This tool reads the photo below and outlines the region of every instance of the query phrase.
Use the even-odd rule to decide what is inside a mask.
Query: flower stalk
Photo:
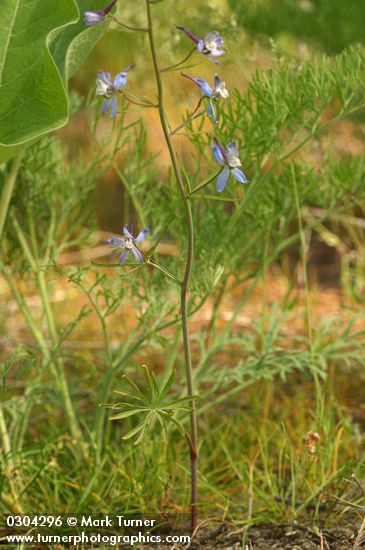
[[[194,251],[194,229],[191,205],[189,199],[186,193],[182,175],[180,171],[176,154],[172,143],[167,119],[164,108],[164,93],[161,72],[159,67],[155,42],[151,4],[151,0],[145,0],[148,22],[148,35],[158,94],[158,108],[161,126],[169,153],[172,166],[183,205],[188,235],[188,244],[184,275],[181,287],[181,315],[184,349],[184,353],[188,395],[193,397],[193,376],[190,344],[188,322],[188,312],[187,308],[188,294],[192,270]],[[190,402],[190,437],[191,485],[191,527],[193,532],[197,526],[198,512],[198,494],[197,490],[198,474],[198,443],[197,420],[196,408],[194,398]]]

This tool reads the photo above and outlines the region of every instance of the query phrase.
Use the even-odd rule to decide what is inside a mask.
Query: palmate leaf
[[[0,163],[14,155],[27,144],[41,136],[64,125],[68,119],[68,104],[66,86],[66,78],[74,73],[78,66],[108,26],[102,24],[101,29],[86,29],[78,22],[80,13],[75,0],[1,0],[0,52]]]
[[[142,417],[139,423],[124,435],[122,439],[129,439],[138,435],[134,443],[138,445],[148,428],[152,429],[157,419],[166,437],[167,433],[167,427],[171,422],[180,430],[182,434],[185,434],[184,428],[175,415],[182,412],[188,412],[192,409],[188,406],[192,400],[198,399],[198,396],[186,396],[174,399],[168,398],[168,392],[174,382],[177,370],[173,369],[165,381],[159,384],[154,374],[146,365],[142,365],[143,373],[146,385],[144,389],[146,395],[132,379],[125,375],[123,378],[135,392],[133,396],[129,391],[119,390],[115,390],[115,393],[131,398],[133,402],[123,402],[111,404],[105,403],[100,405],[115,411],[122,409],[121,412],[115,412],[110,416],[110,420],[122,420],[136,416]],[[136,406],[135,400],[144,402],[146,406]]]

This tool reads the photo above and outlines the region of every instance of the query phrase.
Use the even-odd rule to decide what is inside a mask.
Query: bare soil
[[[146,550],[175,550],[179,549],[190,550],[202,550],[215,549],[236,550],[240,549],[247,550],[360,550],[365,547],[365,538],[361,541],[358,537],[358,528],[351,525],[320,529],[315,533],[312,526],[266,525],[254,526],[250,528],[245,537],[243,532],[232,531],[232,527],[224,524],[216,529],[199,536],[189,545],[175,545],[171,546],[163,545],[142,547]]]

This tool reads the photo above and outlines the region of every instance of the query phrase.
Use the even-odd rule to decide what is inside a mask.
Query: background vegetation
[[[363,109],[365,100],[364,14],[361,1],[216,1],[196,3],[189,12],[183,2],[165,2],[160,11],[159,30],[160,51],[166,65],[185,56],[187,45],[171,23],[182,24],[201,35],[216,27],[226,39],[228,54],[221,68],[232,96],[220,111],[222,143],[237,137],[243,165],[251,183],[246,190],[230,181],[224,196],[216,196],[213,183],[197,197],[193,214],[197,222],[196,257],[190,305],[195,383],[199,395],[201,516],[220,521],[227,519],[243,529],[255,522],[318,521],[336,522],[357,516],[354,505],[364,505],[364,354],[365,178]],[[184,397],[184,382],[176,289],[161,272],[146,266],[118,268],[95,265],[113,263],[104,240],[127,223],[152,229],[145,251],[162,236],[156,251],[161,264],[175,274],[181,269],[185,245],[176,193],[153,109],[139,110],[123,104],[124,111],[115,122],[101,118],[93,83],[98,68],[116,73],[134,61],[138,67],[130,74],[128,88],[154,100],[155,94],[144,37],[117,30],[101,40],[71,82],[72,119],[66,127],[28,148],[21,166],[2,245],[0,332],[2,352],[0,425],[3,445],[0,507],[5,511],[106,512],[123,507],[123,511],[187,511],[189,495],[187,449],[176,426],[170,425],[167,439],[155,423],[138,445],[121,437],[137,425],[134,417],[111,422],[102,404],[119,401],[113,390],[126,390],[125,373],[144,390],[143,363],[162,385],[176,369],[170,399]],[[186,179],[193,188],[217,170],[209,150],[210,122],[200,118],[181,132],[177,147]],[[176,71],[166,76],[170,93],[167,107],[176,126],[198,101],[197,90]],[[119,7],[123,20],[137,26],[143,21],[142,3]],[[194,57],[188,73],[210,79],[211,68]],[[1,166],[0,183],[4,182],[12,165]],[[177,417],[183,425],[189,418],[184,410]]]

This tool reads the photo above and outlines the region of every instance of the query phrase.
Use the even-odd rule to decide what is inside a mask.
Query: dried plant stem
[[[353,546],[353,550],[358,549],[362,543],[365,539],[365,517],[359,530],[355,541]]]
[[[164,109],[164,99],[162,79],[158,63],[154,37],[154,32],[151,5],[150,0],[145,0],[148,20],[148,31],[150,47],[158,92],[158,107],[162,129],[169,152],[172,165],[181,199],[184,209],[188,235],[188,245],[184,276],[181,287],[181,313],[185,363],[188,395],[193,397],[193,376],[188,324],[187,298],[193,263],[194,243],[194,231],[191,207],[185,188],[174,148],[170,137],[168,124]],[[189,440],[190,444],[191,476],[191,526],[193,533],[196,528],[198,515],[198,494],[197,490],[198,472],[198,445],[197,422],[196,407],[193,398],[190,404],[190,425],[191,431]]]

